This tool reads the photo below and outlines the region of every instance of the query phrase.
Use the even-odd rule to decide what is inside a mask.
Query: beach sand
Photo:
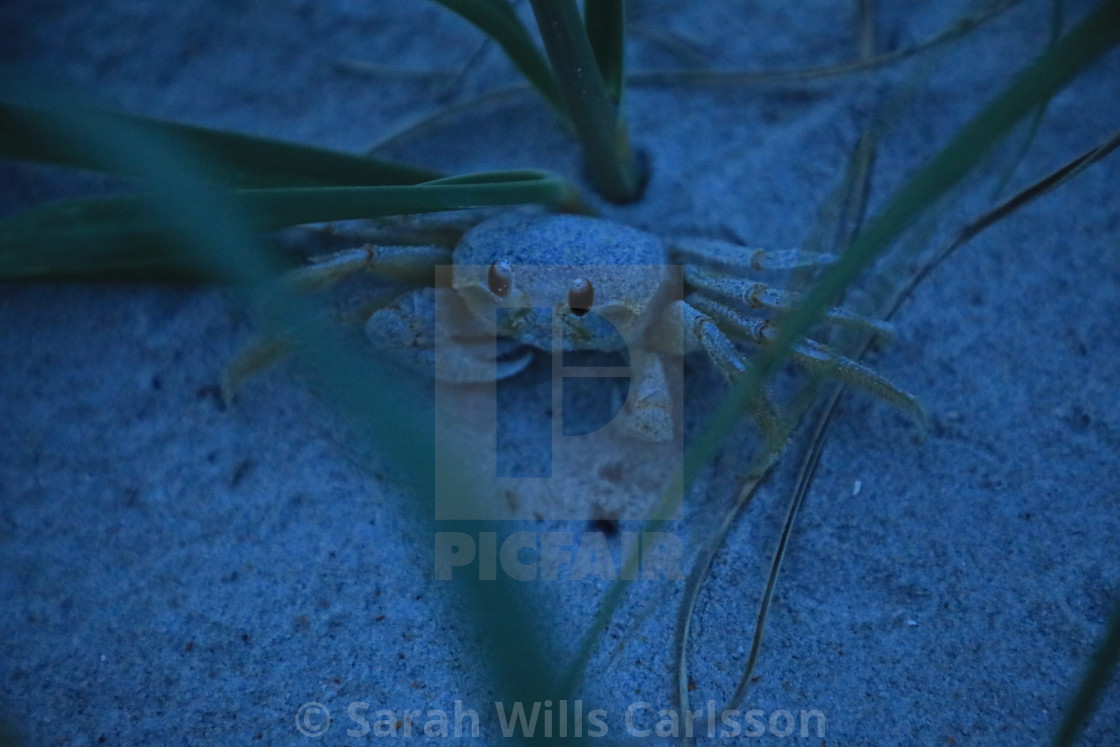
[[[245,383],[233,407],[223,408],[217,387],[225,365],[261,331],[232,291],[167,285],[0,284],[0,720],[29,744],[361,744],[372,740],[380,708],[402,724],[416,710],[415,743],[503,743],[495,701],[513,705],[480,646],[471,599],[439,576],[439,537],[432,496],[411,496],[398,464],[359,439],[298,365],[280,364]],[[1116,481],[1120,431],[1120,202],[1120,163],[1114,155],[970,241],[924,279],[894,319],[899,338],[867,363],[917,397],[931,420],[926,437],[906,414],[861,391],[842,398],[786,556],[750,691],[735,720],[746,731],[751,711],[763,735],[727,741],[778,743],[786,730],[815,744],[1040,744],[1053,736],[1120,596],[1120,495]],[[361,152],[387,135],[472,95],[519,82],[493,44],[457,76],[482,43],[481,33],[435,3],[284,2],[67,4],[14,0],[0,9],[3,58],[136,113]],[[881,124],[867,210],[871,216],[1050,40],[1050,5],[1025,1],[962,39],[874,72],[763,84],[635,81],[624,99],[632,140],[649,153],[654,171],[643,201],[631,206],[600,205],[605,216],[657,235],[740,236],[757,247],[828,247],[829,205],[862,132]],[[766,71],[823,67],[859,57],[855,2],[633,3],[629,71],[708,69]],[[689,651],[692,709],[720,708],[738,683],[806,434],[802,431],[718,553],[697,602]],[[1034,132],[1024,123],[886,256],[940,245],[995,203],[1025,187],[1107,138],[1116,126],[1120,54],[1113,50],[1052,99]],[[627,712],[647,729],[674,703],[673,637],[685,582],[663,578],[633,582],[578,686],[586,736],[597,708],[608,733],[588,743],[628,743]],[[496,98],[395,143],[382,154],[454,172],[544,167],[585,185],[579,151],[539,98],[527,93]],[[536,542],[604,543],[614,559],[641,521],[613,522],[598,489],[654,494],[659,480],[597,462],[561,495],[530,491],[548,517],[514,500],[516,519],[495,525],[501,536],[523,530]],[[732,504],[760,438],[746,419],[702,470],[668,532],[677,543],[684,575]],[[517,585],[540,619],[554,673],[564,670],[604,599],[607,581],[561,576]],[[551,368],[540,360],[501,389],[515,461],[547,461],[548,440],[528,438],[550,422],[539,395],[550,391]],[[954,1],[879,8],[875,49],[884,53],[921,44],[965,14],[972,4]],[[107,187],[94,176],[0,163],[0,212]],[[683,447],[690,447],[727,389],[709,363],[697,355],[686,360]],[[1085,730],[1085,745],[1120,742],[1120,684],[1115,678]],[[454,712],[478,713],[478,738],[417,736],[432,710]],[[1064,3],[1068,29],[1092,4]],[[868,284],[853,289],[847,303],[865,309]],[[681,742],[652,734],[649,745]]]

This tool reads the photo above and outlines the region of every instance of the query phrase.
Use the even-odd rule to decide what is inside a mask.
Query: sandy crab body
[[[644,440],[663,441],[672,438],[679,421],[663,364],[664,356],[702,351],[732,382],[748,368],[733,340],[765,346],[775,333],[771,317],[791,307],[800,297],[757,281],[755,274],[829,264],[835,257],[796,250],[770,251],[714,239],[662,239],[637,229],[603,219],[513,210],[477,224],[460,237],[455,247],[368,245],[326,257],[299,271],[295,281],[315,288],[363,270],[405,281],[408,290],[362,314],[368,339],[379,355],[439,380],[466,383],[502,380],[527,368],[536,350],[558,355],[573,351],[624,352],[631,385],[619,418],[625,433]],[[923,419],[917,399],[867,367],[832,352],[810,338],[793,346],[792,357],[813,372],[859,386]],[[246,352],[230,367],[222,387],[228,399],[240,380],[275,356],[275,346],[265,344]],[[824,320],[885,338],[894,335],[890,325],[838,308],[829,309]],[[764,392],[756,392],[748,408],[766,436],[781,436],[780,418]]]
[[[770,319],[746,316],[746,309],[783,310],[793,297],[744,276],[760,269],[786,269],[826,263],[833,258],[798,251],[768,252],[708,239],[668,243],[653,235],[614,222],[582,216],[530,214],[514,211],[483,222],[466,232],[448,257],[451,263],[434,286],[418,289],[374,313],[365,325],[370,342],[382,352],[441,379],[464,382],[502,379],[526,368],[534,350],[556,353],[579,350],[626,351],[632,371],[630,391],[621,418],[629,435],[648,440],[667,440],[673,433],[672,400],[662,362],[663,355],[703,351],[732,380],[747,369],[729,336],[764,345],[773,332]],[[793,351],[803,365],[868,389],[893,402],[917,411],[916,400],[872,371],[807,340]],[[761,392],[751,406],[753,415],[767,434],[778,432],[778,416]],[[829,319],[889,334],[887,325],[834,309]]]
[[[620,224],[573,215],[550,215],[529,217],[513,213],[482,223],[466,233],[454,251],[452,288],[477,321],[497,316],[496,329],[498,335],[544,351],[553,350],[559,325],[559,341],[564,350],[619,350],[625,341],[642,337],[658,304],[663,304],[671,273],[663,244],[654,236]],[[509,288],[495,287],[494,273],[500,273]]]

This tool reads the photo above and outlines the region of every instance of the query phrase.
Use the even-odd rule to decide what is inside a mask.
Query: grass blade
[[[1077,693],[1071,702],[1060,728],[1053,741],[1054,747],[1068,747],[1074,744],[1092,714],[1101,695],[1109,685],[1114,671],[1120,658],[1120,604],[1118,602],[1103,640],[1093,655],[1089,669],[1084,677]]]
[[[644,185],[643,169],[630,150],[627,135],[605,85],[574,0],[532,0],[542,39],[567,103],[567,107],[584,150],[590,175],[598,191],[607,199],[617,203],[631,202],[638,198]]]
[[[1042,122],[1047,112],[1049,99],[1038,107],[1031,121],[1014,157],[1010,159],[1008,164],[993,191],[993,197],[1001,195],[1034,142]],[[1063,21],[1063,5],[1062,0],[1051,0],[1051,36],[1048,44],[1053,45],[1060,37]]]
[[[104,164],[145,177],[153,191],[146,204],[153,226],[162,221],[163,233],[179,236],[198,264],[206,263],[213,274],[244,288],[249,299],[268,311],[265,318],[274,331],[293,330],[295,347],[317,371],[324,387],[340,410],[353,418],[356,426],[408,477],[408,487],[424,511],[429,511],[433,485],[433,419],[422,412],[427,398],[408,381],[347,344],[342,336],[328,325],[312,323],[317,318],[309,301],[287,288],[271,256],[253,239],[254,216],[243,213],[244,205],[228,199],[228,191],[213,188],[207,163],[137,129],[108,130],[88,124],[79,111],[68,109],[55,98],[51,129],[76,147],[98,152]],[[496,690],[504,697],[532,702],[557,697],[550,663],[542,653],[545,649],[535,632],[544,628],[543,622],[534,618],[517,583],[502,575],[495,581],[466,580],[460,588],[484,641],[488,662],[497,674]],[[463,500],[470,500],[474,494],[470,468],[463,464]]]
[[[620,109],[624,83],[625,13],[625,0],[584,0],[584,17],[587,36],[608,94],[616,109]]]
[[[545,58],[541,53],[509,3],[505,0],[433,0],[456,13],[477,27],[499,44],[516,67],[540,93],[566,124],[569,120],[569,115],[559,86]]]
[[[738,383],[685,459],[686,485],[736,421],[750,397],[777,366],[794,344],[847,287],[907,226],[967,174],[1017,121],[1059,91],[1075,74],[1120,40],[1120,0],[1108,0],[1088,15],[1061,40],[1018,75],[998,97],[958,131],[953,140],[911,178],[890,200],[880,215],[870,222],[846,253],[824,273],[803,304],[792,310],[782,321],[771,345],[763,349],[748,374]]]
[[[440,172],[382,160],[272,139],[178,123],[91,106],[73,107],[89,126],[112,131],[126,128],[154,141],[174,147],[221,165],[213,175],[222,183],[243,188],[323,185],[350,186],[403,185],[421,183],[441,176]],[[0,102],[0,157],[135,176],[140,175],[135,161],[109,163],[98,153],[52,131],[53,118],[48,108],[9,101]]]
[[[788,353],[794,343],[818,319],[831,301],[912,221],[971,170],[1012,125],[1058,91],[1083,68],[1120,41],[1120,0],[1107,0],[1064,37],[1017,76],[1007,88],[958,132],[954,139],[893,195],[881,214],[866,227],[840,261],[830,267],[804,304],[791,312],[780,325],[778,337],[757,356],[755,363],[738,383],[686,453],[683,466],[651,512],[650,528],[677,509],[676,496],[686,495],[701,467],[719,446],[743,412],[746,403]],[[582,640],[579,652],[565,682],[576,683],[624,595],[626,583],[616,582],[610,586],[595,619]]]
[[[185,250],[190,234],[169,230],[164,220],[150,211],[150,197],[142,195],[72,200],[36,207],[0,221],[0,278],[199,280],[216,279]],[[237,211],[249,217],[250,229],[260,232],[302,224],[450,210],[469,207],[542,203],[569,209],[580,208],[579,195],[567,182],[547,172],[513,171],[463,175],[412,186],[314,187],[232,190],[225,195]]]
[[[632,86],[655,86],[678,85],[703,86],[734,86],[767,85],[830,78],[879,69],[912,57],[941,45],[955,40],[996,18],[1024,0],[997,0],[990,5],[963,18],[926,40],[908,47],[870,57],[861,56],[850,62],[817,67],[772,71],[696,70],[652,70],[634,73],[627,76],[626,83]]]

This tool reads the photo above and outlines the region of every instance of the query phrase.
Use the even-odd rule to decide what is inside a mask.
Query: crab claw
[[[497,337],[495,330],[478,321],[454,291],[429,287],[417,290],[380,309],[371,315],[365,326],[367,336],[376,351],[391,360],[396,360],[409,369],[443,381],[466,383],[493,381],[513,376],[528,366],[532,358],[532,350],[511,340]]]

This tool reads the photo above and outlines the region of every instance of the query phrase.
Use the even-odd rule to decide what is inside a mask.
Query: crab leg
[[[689,258],[715,265],[731,271],[747,269],[755,272],[809,268],[829,265],[836,261],[836,255],[791,249],[785,250],[771,250],[748,247],[725,240],[698,238],[681,238],[670,241],[670,259],[683,260],[682,264],[691,265]]]
[[[926,423],[926,416],[917,399],[871,369],[853,360],[836,354],[814,341],[807,339],[794,344],[792,351],[793,358],[814,373],[844,382],[865,390],[908,412],[920,423]],[[769,344],[777,331],[771,321],[749,318],[729,306],[695,293],[690,300],[697,308],[726,324],[732,334],[759,345]]]
[[[651,348],[666,353],[679,353],[704,352],[724,374],[732,385],[747,372],[748,367],[730,340],[712,318],[687,302],[679,300],[669,305],[659,320],[649,332],[648,342]],[[772,443],[779,439],[782,432],[780,421],[777,411],[764,391],[760,389],[752,395],[747,407],[766,439]]]
[[[399,360],[411,369],[442,381],[472,383],[500,380],[520,372],[531,363],[532,351],[527,347],[497,336],[494,329],[477,320],[454,291],[444,288],[422,288],[399,298],[371,315],[365,325],[369,342],[375,351],[387,359]]]
[[[919,423],[923,425],[927,422],[927,416],[916,398],[873,370],[846,357],[838,355],[812,340],[806,340],[793,346],[794,359],[816,373],[863,389],[883,399],[902,410],[906,411]]]
[[[717,275],[697,267],[685,267],[685,283],[704,293],[745,304],[752,308],[779,311],[787,311],[804,300],[804,294],[774,289],[764,283]],[[894,328],[887,323],[854,313],[838,306],[826,310],[825,319],[830,323],[843,327],[869,333],[884,341],[892,341],[895,336]]]
[[[651,351],[636,349],[631,352],[631,366],[634,376],[626,403],[618,417],[623,426],[631,436],[647,441],[658,442],[669,440],[673,434],[673,399],[670,395],[668,381],[659,355]]]
[[[288,277],[297,287],[310,290],[319,289],[361,271],[367,271],[386,277],[417,285],[431,284],[435,268],[439,265],[450,265],[452,261],[452,250],[433,246],[383,246],[366,244],[361,247],[342,251],[322,257],[312,259],[311,263],[290,273]]]
[[[411,284],[432,285],[437,266],[452,264],[451,250],[433,246],[380,246],[366,244],[361,247],[342,251],[314,259],[306,266],[288,273],[284,278],[295,287],[305,291],[319,290],[359,272],[366,271]],[[245,380],[287,355],[291,348],[290,341],[283,334],[266,336],[256,341],[242,351],[226,367],[221,378],[221,389],[224,402],[227,406],[232,403],[236,391]],[[376,297],[364,306],[359,315],[362,321],[389,302],[389,298]]]
[[[239,352],[237,356],[225,366],[220,379],[220,390],[224,406],[228,408],[232,405],[235,394],[242,383],[253,375],[281,359],[291,351],[291,344],[288,340],[275,336],[265,336],[255,341]]]

